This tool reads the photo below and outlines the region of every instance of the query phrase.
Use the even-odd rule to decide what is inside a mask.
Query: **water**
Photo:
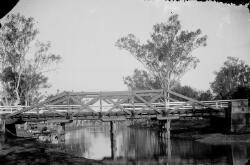
[[[171,139],[171,141],[161,138],[158,136],[157,132],[146,129],[137,129],[122,127],[117,128],[114,136],[110,136],[110,128],[107,126],[103,127],[92,127],[75,130],[67,131],[65,135],[65,142],[59,147],[65,151],[74,155],[97,160],[115,161],[116,163],[131,164],[135,165],[140,164],[187,164],[198,165],[205,164],[210,165],[214,164],[223,165],[223,164],[238,165],[245,164],[250,158],[250,144],[239,143],[235,143],[231,145],[212,145],[186,140],[175,140]]]

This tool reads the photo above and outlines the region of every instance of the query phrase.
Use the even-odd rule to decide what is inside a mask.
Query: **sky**
[[[216,2],[196,2],[192,1],[184,2],[166,2],[162,0],[66,0],[20,0],[16,6],[10,13],[15,13],[19,12],[27,17],[33,17],[36,21],[36,26],[40,32],[37,39],[44,42],[51,41],[52,45],[50,52],[61,55],[62,59],[61,63],[55,67],[56,70],[46,73],[49,78],[49,82],[52,86],[48,89],[48,93],[55,93],[57,90],[62,91],[115,91],[128,90],[123,81],[123,77],[133,74],[133,70],[137,68],[143,69],[143,66],[130,54],[124,50],[118,49],[115,45],[116,40],[132,32],[136,37],[145,42],[149,38],[154,24],[167,21],[168,17],[173,13],[178,14],[183,29],[192,31],[200,28],[203,34],[208,36],[207,45],[194,51],[193,55],[199,58],[200,62],[196,68],[187,72],[181,79],[182,85],[188,85],[198,90],[208,90],[210,83],[216,78],[214,72],[219,70],[228,56],[232,56],[240,58],[250,65],[250,16],[247,7],[224,4]]]

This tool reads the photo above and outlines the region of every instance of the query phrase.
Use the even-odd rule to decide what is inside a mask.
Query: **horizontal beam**
[[[163,91],[163,89],[156,89],[154,90],[141,90],[125,91],[107,91],[91,92],[69,92],[69,95],[74,96],[78,95],[85,96],[89,96],[94,95],[94,96],[98,95],[103,96],[110,96],[114,95],[115,96],[119,95],[121,96],[135,94],[152,93],[159,93]]]
[[[157,120],[169,120],[178,119],[181,117],[177,116],[161,116],[157,115]]]
[[[200,106],[195,109],[204,107],[209,108],[213,110],[218,110],[218,108],[224,108],[229,102],[240,101],[248,101],[247,99],[229,100],[225,100],[203,101],[198,101],[196,100],[177,93],[170,90],[157,89],[153,90],[143,90],[121,91],[117,91],[83,92],[64,92],[49,99],[41,102],[35,105],[29,107],[23,106],[0,106],[0,114],[7,114],[4,118],[9,118],[29,111],[33,111],[35,109],[42,110],[42,111],[47,109],[42,107],[46,107],[52,111],[59,109],[63,111],[67,109],[64,108],[71,108],[73,112],[78,108],[90,108],[89,110],[92,108],[91,105],[95,106],[95,102],[102,98],[110,99],[114,99],[113,101],[118,98],[126,96],[126,97],[135,99],[135,97],[143,103],[131,103],[131,108],[138,108],[145,109],[145,107],[149,109],[154,110],[159,113],[161,113],[161,108],[166,105],[159,105],[162,103],[154,103],[157,99],[161,98],[164,91],[170,94],[184,99],[189,101],[190,103],[194,103]],[[63,101],[69,97],[75,98],[80,105],[65,105],[49,105],[52,103],[56,104],[56,103],[60,104],[59,102]],[[187,109],[191,106],[185,106],[185,102],[169,102],[170,109],[173,105],[177,106],[173,110],[182,109]],[[129,109],[129,103],[115,103],[109,102],[117,107],[121,108],[126,111],[132,109]],[[75,96],[79,96],[82,98],[90,98],[93,100],[87,103],[80,102],[82,101],[73,97]],[[143,97],[145,96],[150,96],[149,100]],[[169,99],[176,101],[170,97]],[[140,104],[144,104],[144,106],[138,105]],[[82,112],[77,112],[77,115]],[[128,105],[127,109],[124,107]],[[105,105],[102,106],[105,107]]]

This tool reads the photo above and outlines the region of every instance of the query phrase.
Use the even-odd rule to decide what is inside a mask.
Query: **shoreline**
[[[52,148],[52,145],[46,145],[46,143],[42,143],[32,138],[17,138],[13,139],[10,139],[5,143],[0,146],[0,159],[1,165],[12,165],[21,164],[19,165],[32,164],[36,165],[38,164],[42,164],[47,165],[45,164],[60,165],[66,165],[70,164],[75,165],[79,165],[83,164],[90,165],[97,165],[104,164],[100,161],[94,160],[76,156],[72,155],[72,154],[57,150]]]
[[[235,143],[250,143],[250,127],[246,128],[244,133],[233,134],[229,134],[223,133],[215,128],[210,127],[210,125],[209,120],[184,120],[180,121],[176,121],[171,123],[171,139],[190,140],[213,145],[223,145]],[[151,125],[146,125],[143,121],[129,126],[130,128],[139,129],[148,129],[156,131],[157,131],[161,130],[154,123]]]
[[[78,165],[82,164],[93,165],[105,164],[105,161],[100,160],[96,160],[79,157],[63,151],[57,148],[56,149],[56,144],[50,144],[45,142],[41,142],[33,138],[22,138],[8,139],[6,143],[3,144],[3,141],[0,137],[0,141],[2,141],[2,145],[0,145],[0,159],[1,165],[30,164],[43,164],[62,165],[67,164]],[[202,132],[201,128],[194,130],[180,129],[182,130],[174,130],[171,134],[171,140],[186,140],[195,141],[201,143],[205,143],[211,145],[228,145],[236,143],[250,143],[250,134],[237,134],[239,135],[232,134],[228,135],[220,133]],[[140,126],[140,127],[133,126],[129,128],[136,129],[148,129],[152,130],[157,131],[157,127],[152,128]]]
[[[202,134],[191,132],[182,133],[174,134],[171,135],[171,138],[175,139],[186,140],[190,140],[202,143],[204,143],[212,145],[228,145],[236,143],[250,143],[250,135],[249,133],[245,134],[230,134],[214,133],[210,133]]]
[[[250,143],[250,133],[238,134],[226,134],[215,132],[206,133],[202,133],[199,131],[192,131],[184,130],[183,132],[177,131],[179,132],[172,132],[171,135],[171,139],[189,140],[198,142],[203,143],[214,145],[227,145],[235,143]],[[148,127],[132,127],[130,128],[137,129],[148,129],[156,131],[158,130],[155,128],[152,129]]]

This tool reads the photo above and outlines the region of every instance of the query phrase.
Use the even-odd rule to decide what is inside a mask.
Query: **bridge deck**
[[[160,89],[160,90],[127,91],[109,92],[64,92],[54,97],[32,106],[0,106],[0,112],[4,117],[5,119],[16,120],[22,118],[23,121],[40,120],[60,119],[66,118],[84,120],[95,120],[116,119],[149,118],[154,118],[158,116],[178,117],[199,116],[217,115],[224,112],[222,111],[230,105],[228,104],[236,100],[198,101],[187,97],[169,90]],[[170,97],[165,98],[167,92]],[[177,101],[178,98],[186,101]],[[168,102],[165,102],[167,98]]]

